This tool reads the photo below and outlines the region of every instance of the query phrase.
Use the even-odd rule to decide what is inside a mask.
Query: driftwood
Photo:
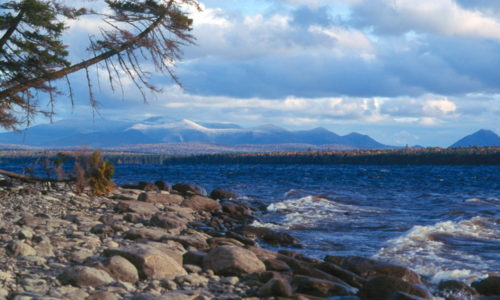
[[[60,180],[59,179],[43,178],[31,176],[28,176],[0,169],[0,175],[1,175],[14,179],[24,182],[31,183],[35,182],[56,183],[69,183],[76,182],[76,179],[73,178]]]

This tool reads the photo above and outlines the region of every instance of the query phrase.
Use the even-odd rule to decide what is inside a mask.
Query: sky
[[[124,95],[112,93],[109,87],[101,87],[95,96],[100,101],[99,118],[137,120],[159,115],[174,118],[208,122],[229,122],[248,127],[272,123],[292,130],[323,127],[339,134],[358,132],[369,135],[384,144],[399,145],[448,146],[460,138],[481,129],[490,129],[500,134],[500,1],[480,0],[202,0],[202,12],[192,12],[196,45],[184,48],[184,58],[174,66],[183,88],[178,87],[167,77],[155,77],[155,82],[164,90],[156,95],[149,95],[146,105],[131,82],[126,82]],[[56,120],[92,115],[92,110],[87,106],[86,82],[76,80],[77,104],[72,108],[65,99],[58,100]],[[85,56],[83,44],[88,41],[88,35],[96,32],[97,25],[91,22],[74,22],[65,38],[74,56]]]

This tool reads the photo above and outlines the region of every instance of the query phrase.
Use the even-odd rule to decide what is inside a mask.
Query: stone
[[[327,255],[324,260],[327,262],[337,265],[341,267],[357,274],[363,277],[368,277],[367,271],[373,266],[382,263],[375,260],[362,257],[354,256],[349,257],[337,256],[333,256]]]
[[[128,260],[121,256],[111,256],[104,264],[104,265],[114,279],[118,281],[122,281],[132,283],[138,282],[139,278],[137,268]]]
[[[65,270],[59,277],[62,283],[69,284],[80,287],[84,287],[88,286],[97,287],[109,284],[114,281],[112,277],[107,273],[103,270],[98,269],[85,266],[74,266],[76,267],[71,267]]]
[[[207,194],[206,190],[201,187],[194,185],[189,184],[185,184],[179,183],[181,184],[176,184],[172,186],[172,190],[184,196],[190,196],[194,195],[207,196]]]
[[[206,256],[206,253],[201,251],[187,251],[183,256],[183,263],[184,265],[188,264],[193,265],[202,266],[203,264],[204,257]]]
[[[287,272],[291,271],[291,269],[289,265],[282,261],[277,259],[269,259],[264,261],[265,267],[266,265],[266,270],[282,272]]]
[[[316,265],[316,268],[341,279],[350,285],[356,288],[360,288],[366,283],[366,279],[348,270],[341,268],[341,267],[331,263],[324,262]]]
[[[212,199],[206,197],[200,196],[192,196],[192,197],[185,199],[181,204],[181,206],[185,207],[189,207],[195,211],[207,211],[212,212],[221,210],[221,208],[220,204],[216,201]]]
[[[154,182],[154,185],[161,191],[165,191],[169,192],[171,189],[171,188],[168,184],[161,180],[158,180]]]
[[[437,288],[444,297],[453,296],[455,297],[470,298],[473,296],[478,295],[478,292],[473,288],[469,286],[465,283],[461,281],[455,280],[446,280],[439,283]]]
[[[46,257],[53,257],[55,256],[54,251],[54,249],[50,241],[50,239],[46,238],[42,239],[34,248],[39,256]]]
[[[29,245],[25,243],[22,241],[11,241],[7,246],[7,250],[9,254],[15,257],[20,256],[33,256],[37,255],[37,254],[36,250]]]
[[[154,226],[166,229],[176,229],[181,230],[186,228],[187,226],[187,220],[180,217],[175,213],[171,212],[166,212],[164,213],[156,214],[151,218],[150,222],[151,226]]]
[[[185,270],[189,273],[200,273],[202,272],[202,268],[200,266],[191,264],[184,264],[183,266]]]
[[[32,239],[34,234],[33,235],[33,230],[30,228],[26,227],[24,228],[23,228],[19,231],[18,236],[21,239],[31,240]]]
[[[386,299],[391,300],[425,300],[425,298],[423,298],[413,295],[405,293],[400,291],[397,291],[393,293]],[[445,299],[452,300],[453,298],[451,299],[447,298]],[[461,299],[463,298],[458,298]]]
[[[229,276],[233,275],[236,276],[245,274],[256,273],[265,271],[265,265],[257,257],[253,252],[243,248],[235,246],[219,246],[209,251],[208,254],[204,257],[203,264],[204,268],[213,270],[218,275]]]
[[[172,240],[177,242],[181,244],[186,248],[193,247],[199,249],[204,249],[209,248],[207,241],[210,237],[210,236],[204,233],[189,229],[187,230],[183,230],[183,235],[169,235],[163,236],[162,240]]]
[[[294,291],[320,297],[341,296],[353,295],[357,293],[357,289],[331,281],[300,275],[294,275],[291,284],[294,290]]]
[[[41,294],[45,294],[49,289],[49,288],[46,281],[42,279],[35,279],[25,278],[21,280],[21,284],[24,290],[24,291],[32,293]]]
[[[235,193],[231,191],[220,189],[214,189],[210,194],[210,198],[217,200],[232,199],[237,199],[239,196]]]
[[[227,276],[229,277],[225,277],[220,280],[220,283],[224,284],[235,285],[240,281],[238,277],[234,276]]]
[[[253,246],[257,245],[257,242],[254,240],[246,237],[240,234],[233,232],[227,232],[226,235],[226,237],[234,239],[244,244],[249,246]]]
[[[235,239],[223,237],[217,237],[213,238],[209,238],[207,241],[208,245],[210,248],[214,248],[219,246],[230,245],[235,246],[242,247],[245,245],[244,244]]]
[[[399,278],[383,275],[379,275],[373,277],[369,279],[365,285],[361,288],[358,295],[363,299],[384,299],[388,298],[392,294],[398,291],[426,299],[431,299],[433,298],[429,291],[422,286],[410,283],[407,282]]]
[[[125,258],[131,262],[137,269],[141,279],[160,279],[158,280],[166,279],[166,280],[174,278],[178,276],[186,275],[187,273],[176,259],[172,257],[173,252],[166,252],[152,245],[144,244],[131,244],[133,245],[112,249],[106,249],[104,253],[107,256],[113,256],[117,255]]]
[[[16,222],[17,225],[31,227],[29,228],[34,228],[40,225],[43,225],[47,223],[47,218],[32,216],[23,216],[21,219]]]
[[[314,267],[314,264],[287,256],[282,255],[278,257],[278,259],[285,262],[292,268],[293,272],[297,275],[302,275],[316,278],[337,283],[344,286],[350,286],[346,282],[335,276]]]
[[[408,268],[404,266],[393,264],[383,263],[379,263],[381,264],[376,264],[371,266],[366,269],[364,273],[366,277],[376,275],[385,275],[399,278],[407,282],[411,283],[420,284],[422,283],[420,275]]]
[[[159,210],[158,209],[154,204],[141,201],[119,201],[117,205],[115,206],[115,210],[122,213],[128,212],[135,213],[142,215],[152,215],[156,214]]]
[[[122,298],[119,296],[109,292],[103,291],[96,291],[84,299],[87,300],[118,300]]]
[[[154,241],[161,241],[162,239],[167,233],[164,229],[156,228],[133,228],[128,231],[124,234],[124,238],[132,240],[143,239]]]
[[[184,199],[181,195],[150,192],[143,192],[145,193],[141,193],[136,200],[151,203],[173,204],[181,204]]]
[[[175,278],[175,282],[181,285],[183,285],[187,284],[196,287],[203,287],[208,285],[209,279],[208,277],[202,276],[198,274],[191,274],[183,276],[179,276]]]
[[[476,289],[479,294],[488,296],[493,295],[500,295],[500,276],[490,276],[486,278],[472,283],[472,287]]]
[[[260,297],[292,297],[293,295],[293,291],[291,286],[288,282],[287,280],[280,278],[274,278],[270,280],[260,288],[258,293]]]
[[[278,253],[275,252],[267,249],[259,248],[261,247],[250,246],[245,248],[253,252],[261,261],[265,261],[271,259],[275,259],[278,257]]]
[[[273,232],[268,232],[263,234],[261,238],[262,238],[262,240],[271,245],[278,246],[286,246],[296,244],[299,242],[298,240],[289,234],[284,232],[279,232],[271,231]]]

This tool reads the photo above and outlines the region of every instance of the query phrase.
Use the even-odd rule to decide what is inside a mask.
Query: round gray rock
[[[227,245],[217,247],[209,251],[209,253],[204,257],[203,264],[204,268],[213,270],[216,274],[226,276],[234,276],[265,271],[265,266],[263,262],[257,258],[257,256],[252,252],[246,249],[240,247]]]

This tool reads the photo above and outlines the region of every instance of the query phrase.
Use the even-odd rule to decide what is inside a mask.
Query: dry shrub
[[[115,187],[114,183],[111,181],[115,171],[113,163],[103,160],[99,151],[95,151],[89,155],[87,154],[76,156],[74,168],[76,183],[76,192],[84,192],[87,187],[90,188],[91,193],[98,196],[104,196],[109,194]]]

